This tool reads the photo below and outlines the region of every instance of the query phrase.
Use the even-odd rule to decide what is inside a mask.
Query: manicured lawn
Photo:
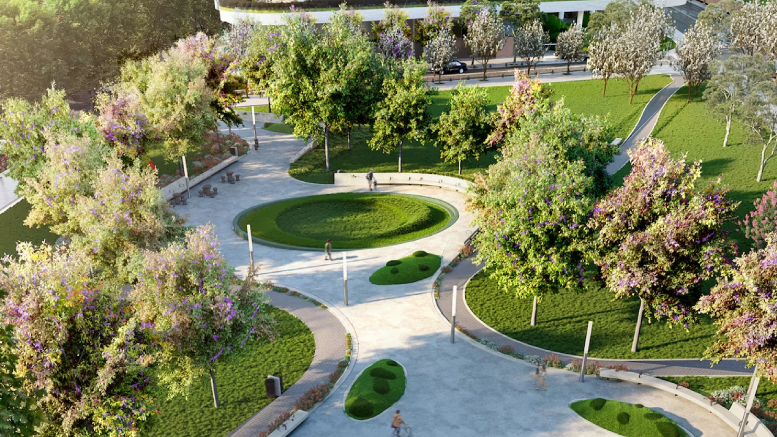
[[[353,193],[342,193],[289,199],[262,207],[248,213],[240,219],[240,227],[245,231],[246,225],[251,224],[253,237],[281,244],[304,247],[323,248],[326,240],[331,239],[333,249],[377,247],[416,239],[441,230],[450,222],[451,215],[445,207],[424,201],[415,197],[381,194]]]
[[[157,407],[162,413],[157,417],[153,430],[146,435],[157,437],[191,437],[224,436],[272,401],[266,395],[264,380],[268,375],[282,375],[285,390],[300,379],[311,363],[315,352],[315,343],[312,333],[304,323],[285,311],[272,307],[270,313],[277,322],[278,339],[271,343],[259,342],[248,346],[230,360],[219,364],[216,373],[218,392],[221,405],[218,409],[213,406],[209,376],[204,376],[193,388],[187,399],[181,396],[166,401],[166,393],[160,392],[157,396]]]
[[[604,289],[592,287],[587,292],[577,293],[566,290],[545,297],[538,305],[537,326],[530,326],[532,300],[517,298],[497,286],[496,282],[488,278],[486,273],[481,272],[466,286],[466,301],[476,316],[496,330],[514,339],[536,346],[562,353],[583,355],[587,321],[594,321],[589,356],[599,358],[700,358],[711,343],[716,329],[708,317],[702,316],[700,324],[690,325],[688,332],[680,327],[670,329],[664,322],[647,323],[643,321],[638,352],[630,353],[639,307],[639,299],[613,300],[613,294]]]
[[[439,269],[441,262],[441,257],[437,255],[427,253],[423,251],[419,251],[409,256],[396,260],[392,260],[372,274],[369,279],[371,283],[378,285],[388,285],[412,283],[432,276]]]
[[[265,123],[263,129],[273,132],[287,134],[293,134],[293,128],[289,125],[278,123]]]
[[[261,112],[265,113],[269,112],[268,109],[268,105],[253,105],[255,106],[238,107],[234,109],[237,111],[250,113],[251,112],[251,108],[253,107],[255,112]]]
[[[35,246],[39,245],[44,241],[53,244],[59,236],[52,233],[48,227],[32,228],[25,226],[23,223],[30,211],[31,205],[24,199],[0,215],[0,229],[2,229],[0,240],[0,259],[7,254],[16,256],[16,242],[23,241],[31,242]]]
[[[594,424],[623,436],[632,437],[668,437],[672,436],[689,437],[674,421],[651,409],[638,404],[630,404],[613,400],[608,400],[597,410],[595,406],[597,402],[601,403],[602,399],[589,399],[572,403],[570,407],[582,417]]]
[[[344,408],[347,415],[358,420],[368,419],[377,416],[398,401],[404,393],[406,384],[406,377],[403,367],[393,360],[382,359],[366,368],[352,385],[346,397]]]
[[[667,76],[649,76],[644,79],[632,105],[628,105],[628,90],[624,82],[613,80],[609,81],[607,96],[601,97],[601,80],[595,80],[546,84],[554,90],[553,99],[557,100],[563,97],[567,106],[574,111],[582,114],[607,116],[613,127],[613,137],[625,138],[633,128],[645,105],[654,94],[671,81]],[[368,126],[353,129],[351,137],[352,150],[348,151],[346,137],[330,135],[330,165],[332,172],[339,170],[346,172],[367,172],[371,167],[376,172],[397,172],[397,152],[389,154],[371,150],[367,143],[372,134]],[[446,163],[441,160],[439,150],[432,143],[424,145],[417,142],[406,142],[403,146],[403,171],[458,176],[456,163]],[[289,174],[297,179],[314,183],[333,183],[333,173],[326,173],[323,147],[316,147],[291,166]],[[472,180],[475,173],[484,172],[487,167],[495,162],[497,151],[491,151],[477,159],[463,162],[461,177]],[[494,111],[509,93],[510,86],[485,87],[490,103],[489,110]],[[431,115],[436,118],[446,109],[452,92],[446,89],[432,96]],[[264,128],[276,132],[283,132],[277,124]],[[291,133],[289,127],[285,133]]]
[[[727,389],[736,386],[740,386],[747,389],[750,383],[751,377],[687,377],[660,377],[660,378],[674,383],[678,383],[683,381],[688,383],[690,389],[699,393],[705,396],[709,396],[713,391]],[[756,396],[765,403],[773,399],[777,399],[777,385],[765,378],[761,378],[759,384]]]
[[[721,174],[723,183],[731,187],[728,197],[742,202],[737,211],[738,220],[743,219],[745,213],[753,209],[753,201],[769,189],[777,178],[777,163],[771,161],[765,169],[762,182],[755,182],[760,160],[760,147],[745,144],[747,133],[741,124],[733,123],[728,145],[725,149],[722,144],[725,133],[725,125],[708,115],[706,105],[701,97],[702,90],[686,104],[687,90],[684,86],[667,103],[653,132],[654,137],[662,139],[675,158],[687,154],[686,161],[702,160],[702,180],[712,180]],[[731,235],[741,250],[749,250],[751,244],[738,229],[734,222],[725,227],[732,231]]]

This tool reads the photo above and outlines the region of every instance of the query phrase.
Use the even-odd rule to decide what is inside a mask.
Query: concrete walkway
[[[402,363],[409,373],[406,393],[394,408],[399,408],[417,436],[465,436],[478,435],[501,436],[525,435],[538,436],[601,436],[607,433],[576,415],[568,406],[569,401],[600,396],[630,402],[638,402],[665,412],[696,436],[724,436],[732,434],[726,426],[703,409],[685,403],[666,393],[644,387],[592,379],[577,384],[575,375],[552,369],[548,379],[550,390],[536,393],[531,382],[533,369],[524,363],[498,357],[467,342],[449,343],[449,327],[440,314],[431,293],[432,278],[410,284],[390,286],[375,286],[368,281],[369,276],[388,261],[421,250],[443,255],[444,263],[449,262],[472,231],[472,215],[464,209],[464,197],[458,193],[430,187],[391,187],[380,190],[385,192],[419,194],[444,200],[459,209],[461,216],[455,224],[444,231],[421,240],[380,248],[337,253],[335,261],[324,261],[322,252],[286,250],[254,245],[255,258],[259,265],[260,279],[273,281],[308,293],[335,306],[351,324],[359,346],[353,374],[295,432],[295,436],[337,435],[358,437],[388,435],[391,410],[370,421],[357,423],[343,414],[343,398],[358,373],[377,359],[392,358]],[[260,203],[291,197],[349,191],[349,188],[304,183],[288,176],[289,160],[304,144],[290,136],[260,130],[259,148],[228,169],[241,175],[241,181],[233,185],[219,183],[221,173],[207,181],[220,189],[217,198],[192,198],[187,206],[176,207],[176,212],[187,215],[192,226],[213,222],[220,240],[220,249],[228,261],[244,275],[249,258],[246,241],[237,237],[231,229],[232,218],[241,210]],[[348,256],[350,307],[342,304],[342,256]],[[252,131],[246,128],[246,137],[252,138]]]

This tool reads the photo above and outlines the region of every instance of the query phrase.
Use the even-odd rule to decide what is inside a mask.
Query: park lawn
[[[530,327],[532,298],[521,299],[503,290],[484,272],[479,272],[466,286],[466,302],[475,315],[492,328],[514,339],[538,347],[565,354],[583,355],[587,321],[594,321],[589,356],[602,359],[700,358],[708,346],[712,344],[716,328],[708,316],[700,315],[700,323],[690,325],[687,332],[681,325],[670,329],[666,323],[654,321],[650,323],[643,319],[638,352],[632,354],[631,347],[640,301],[636,298],[613,300],[613,294],[605,289],[592,286],[580,293],[567,290],[545,296],[538,305],[537,326]]]
[[[751,377],[697,377],[699,376],[669,377],[663,376],[659,378],[678,384],[683,381],[689,383],[689,389],[708,397],[714,391],[727,389],[736,386],[740,386],[747,389],[750,383]],[[777,399],[777,385],[766,378],[761,378],[759,382],[758,389],[755,395],[766,404],[770,400]]]
[[[358,377],[349,390],[344,403],[345,412],[348,416],[358,420],[368,419],[377,416],[397,402],[405,392],[406,384],[406,376],[403,367],[393,360],[387,359],[382,359],[367,367]]]
[[[569,407],[588,421],[605,429],[626,437],[666,437],[670,436],[689,437],[675,422],[662,414],[638,404],[631,404],[614,400],[606,400],[605,404],[598,410],[592,407],[592,403],[598,399],[589,399],[573,402]],[[628,418],[625,424],[619,422],[618,415],[625,412]],[[669,428],[663,431],[659,428]]]
[[[31,205],[23,198],[17,204],[10,208],[0,215],[0,229],[2,229],[2,238],[0,238],[0,259],[6,255],[16,255],[16,246],[17,242],[24,241],[29,242],[36,246],[44,242],[53,244],[59,236],[50,231],[48,226],[31,228],[24,225],[24,221],[27,217],[31,209]]]
[[[239,226],[244,231],[251,225],[251,235],[262,240],[290,246],[323,249],[327,239],[331,239],[333,249],[373,248],[413,240],[436,232],[446,227],[453,217],[443,203],[430,198],[428,202],[415,197],[374,193],[340,193],[288,199],[263,206],[249,211],[239,218]]]
[[[226,435],[273,400],[266,397],[264,382],[267,375],[282,375],[284,389],[288,389],[302,377],[312,361],[315,350],[315,342],[312,333],[304,323],[286,311],[270,306],[269,314],[276,320],[278,336],[274,342],[261,341],[251,344],[227,361],[218,364],[216,372],[217,387],[221,406],[214,408],[209,376],[205,375],[194,384],[187,400],[182,395],[167,401],[163,388],[157,395],[157,408],[161,413],[155,420],[153,427],[146,435],[154,437],[220,437]]]
[[[382,267],[376,271],[370,276],[369,281],[374,284],[379,285],[386,285],[405,284],[419,281],[427,278],[433,275],[441,265],[441,257],[437,255],[427,253],[423,251],[419,251],[409,256],[387,262],[386,266]]]
[[[248,106],[234,107],[235,111],[241,112],[245,112],[249,113],[251,112],[251,108],[254,108],[255,113],[256,112],[260,112],[265,113],[269,112],[269,110],[268,105],[256,105],[252,106]]]
[[[607,97],[601,97],[602,80],[578,81],[546,84],[554,91],[552,98],[556,100],[564,98],[566,104],[572,111],[586,115],[606,116],[613,128],[612,138],[620,137],[625,139],[634,127],[644,107],[656,92],[671,81],[666,75],[655,75],[644,78],[632,105],[628,105],[628,87],[621,81],[611,80],[608,85]],[[330,173],[325,172],[324,147],[316,147],[290,166],[289,173],[292,177],[306,182],[328,184],[334,183],[333,172],[340,170],[344,172],[367,172],[371,169],[376,172],[396,172],[398,168],[398,152],[387,153],[371,150],[367,144],[371,136],[371,128],[365,126],[355,128],[351,135],[352,150],[347,150],[347,141],[344,136],[330,135]],[[431,143],[425,144],[415,141],[406,141],[403,145],[403,172],[436,174],[450,176],[458,176],[458,163],[445,163],[440,157],[440,150]],[[474,180],[474,174],[483,172],[495,162],[499,152],[491,150],[476,160],[469,160],[462,163],[462,179]],[[434,93],[429,111],[435,119],[447,109],[452,91],[446,90]],[[489,110],[496,111],[498,104],[502,103],[509,93],[511,86],[485,87],[489,100]],[[275,132],[292,133],[288,126],[285,132],[277,125],[271,125],[265,128]]]
[[[293,127],[289,125],[278,123],[265,123],[263,129],[273,132],[287,134],[293,134]]]
[[[753,201],[758,198],[772,186],[777,177],[777,163],[771,162],[765,168],[762,182],[755,182],[760,162],[761,147],[747,144],[747,133],[741,124],[733,122],[728,145],[725,149],[722,144],[725,133],[725,125],[709,115],[706,105],[701,96],[703,89],[686,104],[687,88],[683,87],[668,101],[653,132],[653,136],[662,140],[676,159],[686,154],[687,162],[702,160],[702,180],[707,181],[722,176],[722,182],[731,189],[728,195],[731,199],[741,202],[736,212],[737,220],[743,220],[745,214],[753,209]],[[737,232],[736,223],[729,223],[724,227],[731,231],[731,236],[743,251],[749,250],[751,245],[742,232]]]

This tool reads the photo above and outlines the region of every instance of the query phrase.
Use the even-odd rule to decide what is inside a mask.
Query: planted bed
[[[332,239],[332,250],[370,248],[406,242],[427,236],[440,231],[455,223],[458,213],[454,207],[445,202],[421,196],[363,193],[340,193],[289,199],[257,206],[241,212],[234,220],[233,227],[240,236],[246,238],[247,225],[251,224],[252,238],[256,243],[295,249],[314,249],[323,250],[326,240]]]
[[[390,407],[400,399],[404,393],[406,384],[406,376],[404,368],[394,360],[382,359],[371,365],[362,372],[351,387],[345,400],[345,413],[354,419],[363,420],[375,417]]]
[[[387,262],[385,266],[379,269],[371,275],[369,279],[371,283],[378,285],[388,285],[412,283],[432,276],[440,266],[441,262],[441,257],[424,251],[416,251],[412,255],[396,260],[391,260]]]
[[[612,400],[606,400],[602,398],[597,398],[574,402],[569,406],[582,417],[600,427],[626,437],[691,437],[672,420],[657,412],[640,404],[633,404]]]

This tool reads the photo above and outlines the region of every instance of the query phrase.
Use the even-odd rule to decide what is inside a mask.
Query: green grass
[[[332,239],[332,249],[345,249],[378,247],[416,239],[443,229],[451,219],[451,215],[445,208],[407,196],[359,193],[342,193],[289,199],[271,204],[249,212],[239,219],[239,225],[245,232],[247,224],[251,224],[253,237],[276,243],[302,247],[324,248],[326,239]]]
[[[265,113],[269,112],[269,108],[268,105],[256,105],[252,106],[244,106],[233,108],[237,111],[250,113],[251,112],[251,108],[254,108],[254,111],[257,112]]]
[[[293,134],[293,128],[289,125],[278,123],[265,123],[263,129],[273,132],[287,134]]]
[[[290,387],[302,377],[312,361],[315,350],[315,343],[312,333],[304,323],[285,311],[272,307],[269,312],[277,322],[278,339],[271,343],[258,342],[248,346],[229,360],[218,365],[216,372],[217,386],[221,405],[218,409],[213,406],[209,376],[205,376],[194,385],[187,401],[182,395],[166,401],[166,393],[160,392],[157,396],[157,407],[161,412],[148,436],[157,437],[189,437],[224,436],[272,401],[266,397],[264,382],[267,375],[282,375],[285,389]]]
[[[35,246],[39,245],[44,241],[53,244],[59,236],[52,233],[47,226],[36,228],[27,227],[23,223],[31,209],[31,205],[23,199],[0,215],[0,229],[2,229],[0,240],[0,259],[7,254],[16,256],[16,243],[22,241],[30,242]]]
[[[753,201],[769,189],[777,178],[777,163],[769,163],[765,168],[762,182],[755,182],[760,160],[760,147],[746,144],[747,133],[740,123],[733,123],[727,148],[722,147],[725,130],[724,124],[709,116],[706,105],[701,97],[702,90],[686,104],[687,88],[683,86],[666,104],[652,135],[662,140],[676,159],[687,153],[686,161],[702,160],[702,181],[712,180],[721,174],[723,183],[730,187],[729,197],[742,202],[737,209],[738,220],[744,219],[745,213],[753,209]],[[735,222],[724,226],[732,231],[731,236],[743,251],[749,250],[751,244],[741,232],[737,232]]]
[[[441,257],[433,254],[426,254],[422,256],[411,255],[397,260],[389,261],[386,266],[379,269],[371,275],[369,279],[371,283],[378,285],[384,285],[405,284],[415,282],[432,276],[439,268],[441,264]],[[391,265],[396,261],[402,262],[398,265]],[[392,269],[396,272],[392,274]],[[421,268],[427,268],[422,271]]]
[[[630,404],[609,399],[600,410],[595,410],[591,405],[592,399],[573,402],[570,407],[582,417],[598,426],[623,436],[632,437],[661,437],[673,435],[660,432],[658,427],[663,426],[673,428],[677,431],[676,435],[680,437],[688,437],[688,434],[678,427],[676,423],[662,414],[638,404]],[[617,419],[619,413],[625,413],[629,415],[628,423],[621,424]],[[659,425],[664,423],[668,425]]]
[[[666,75],[645,77],[632,105],[628,105],[628,90],[625,83],[615,80],[609,81],[607,97],[601,97],[602,81],[596,80],[555,83],[546,85],[554,90],[553,99],[558,100],[563,97],[567,106],[573,111],[587,115],[607,116],[613,128],[613,139],[617,137],[626,138],[635,125],[644,107],[656,92],[671,81]],[[344,172],[367,172],[371,167],[376,172],[397,172],[398,156],[396,152],[388,154],[370,149],[367,143],[371,137],[371,130],[367,126],[353,129],[351,136],[352,150],[347,150],[347,141],[345,137],[330,135],[330,173],[325,172],[324,147],[318,147],[304,155],[301,159],[291,165],[289,173],[292,177],[306,182],[328,184],[334,181],[333,173],[339,169]],[[410,172],[458,176],[458,163],[445,163],[440,157],[440,151],[432,143],[424,145],[411,140],[403,145],[403,172]],[[498,152],[490,151],[476,160],[470,160],[462,163],[462,178],[473,180],[476,173],[484,172],[495,160]],[[503,102],[510,90],[510,86],[485,87],[489,101],[489,111],[496,111],[497,105]],[[431,115],[436,118],[446,109],[453,91],[445,90],[432,96]],[[271,125],[265,128],[275,132],[291,133],[291,128],[285,125],[286,131],[278,125]]]
[[[660,377],[660,378],[677,384],[678,383],[684,381],[688,383],[690,389],[705,396],[709,396],[713,391],[727,389],[734,386],[740,386],[747,389],[750,383],[751,377],[697,377],[688,376],[684,377]],[[765,378],[761,378],[759,382],[758,388],[756,396],[765,403],[773,399],[777,399],[777,385]]]
[[[708,317],[702,316],[699,324],[691,325],[688,332],[681,327],[669,328],[664,322],[643,323],[638,352],[630,352],[640,302],[637,298],[613,300],[613,294],[605,289],[592,288],[585,292],[577,293],[566,290],[545,297],[538,305],[537,325],[531,328],[530,321],[532,300],[518,298],[498,287],[496,282],[488,278],[487,273],[481,272],[466,287],[466,301],[476,316],[496,330],[514,339],[539,347],[562,353],[582,355],[588,321],[594,321],[589,356],[599,358],[624,359],[669,358],[699,358],[712,342],[716,329]]]
[[[406,377],[403,367],[392,360],[382,359],[366,368],[352,385],[346,397],[344,408],[347,415],[358,420],[368,419],[377,416],[398,401],[404,393],[406,384]],[[376,380],[385,387],[390,391],[386,393],[380,393],[375,390]],[[388,376],[393,375],[393,380],[377,376],[371,376],[371,372],[377,370]],[[365,405],[370,404],[364,408],[359,408],[359,404]]]

